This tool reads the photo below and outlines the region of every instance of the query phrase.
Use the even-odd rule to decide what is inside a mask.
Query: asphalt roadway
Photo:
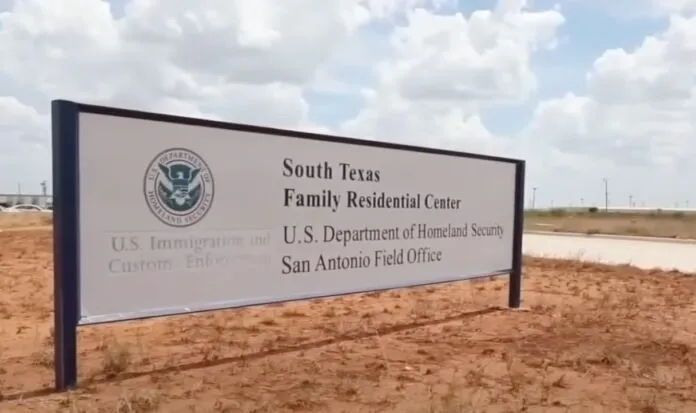
[[[573,234],[555,234],[525,233],[523,241],[523,251],[525,255],[552,258],[561,258],[612,264],[627,264],[646,269],[653,269],[676,270],[687,273],[696,273],[696,242],[642,237],[619,237]]]

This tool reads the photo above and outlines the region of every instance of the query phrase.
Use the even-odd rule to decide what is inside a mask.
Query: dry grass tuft
[[[36,227],[44,227],[51,226],[53,220],[51,214],[41,213],[6,213],[0,212],[0,229],[11,229],[27,227],[31,228]]]
[[[545,231],[578,233],[591,235],[598,234],[638,236],[649,236],[682,239],[696,239],[696,214],[687,214],[679,212],[625,213],[607,213],[600,211],[592,213],[581,211],[567,212],[563,210],[553,210],[551,211],[528,211],[525,215],[525,229],[532,231]]]
[[[127,371],[133,362],[133,354],[130,345],[120,342],[115,338],[104,343],[99,349],[102,353],[101,372],[106,378],[112,378]]]

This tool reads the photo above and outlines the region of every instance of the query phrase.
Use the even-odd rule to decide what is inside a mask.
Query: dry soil
[[[49,229],[52,224],[52,215],[44,213],[12,213],[0,212],[0,230],[3,231],[20,229],[24,228],[39,229]]]
[[[80,389],[69,393],[53,394],[51,233],[47,231],[10,231],[0,233],[0,412],[108,412],[125,413],[234,412],[275,413],[298,412],[396,412],[401,413],[526,412],[551,413],[696,412],[696,279],[678,274],[555,260],[525,260],[524,305],[527,311],[505,310],[507,279],[462,283],[178,317],[83,328],[80,332]]]

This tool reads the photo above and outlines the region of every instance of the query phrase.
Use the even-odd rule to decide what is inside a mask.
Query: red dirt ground
[[[53,394],[52,325],[52,262],[49,230],[0,232],[0,412],[142,413],[217,412],[396,412],[400,413],[523,412],[613,412],[696,412],[696,279],[679,274],[551,260],[529,259],[525,262],[524,302],[527,312],[505,310],[506,279],[458,283],[440,287],[420,288],[95,327],[84,327],[80,333],[80,389],[69,393]]]

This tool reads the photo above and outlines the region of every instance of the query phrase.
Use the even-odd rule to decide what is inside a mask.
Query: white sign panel
[[[512,264],[516,164],[512,163],[256,133],[87,113],[79,114],[79,207],[81,324],[214,309],[448,281],[511,271]]]

